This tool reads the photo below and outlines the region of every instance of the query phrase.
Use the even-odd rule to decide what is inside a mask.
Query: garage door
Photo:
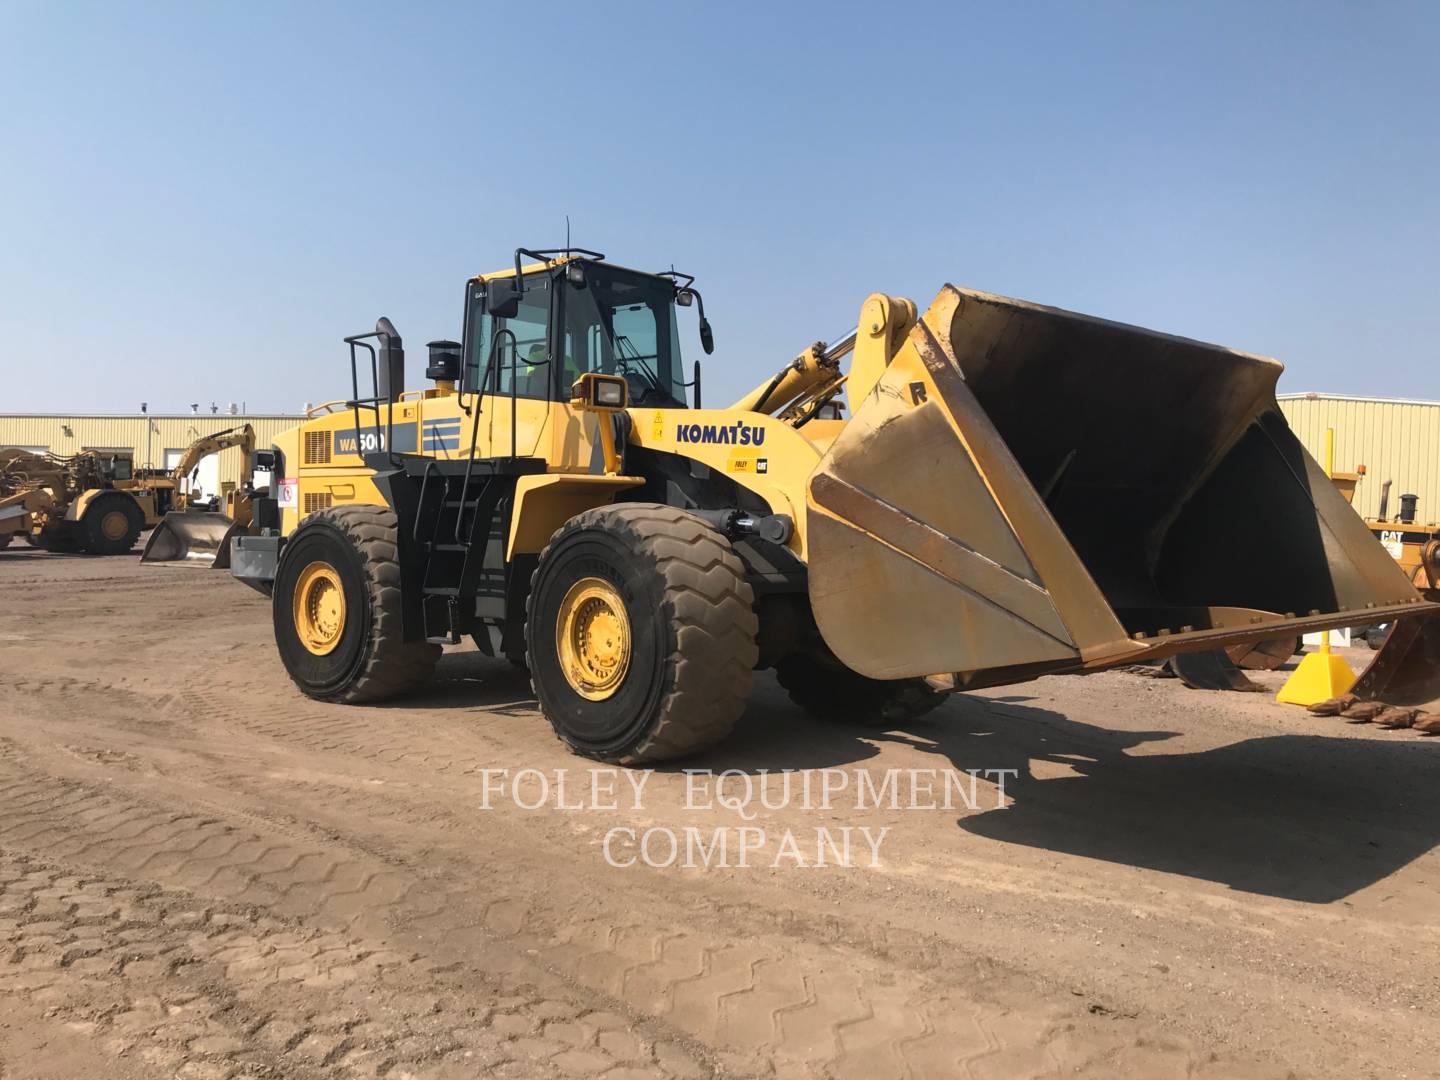
[[[218,455],[212,454],[201,460],[196,468],[182,485],[182,489],[188,489],[192,497],[209,497],[220,493],[219,471],[220,462]],[[164,450],[164,461],[166,470],[173,470],[179,463],[181,458],[185,452],[185,448]]]

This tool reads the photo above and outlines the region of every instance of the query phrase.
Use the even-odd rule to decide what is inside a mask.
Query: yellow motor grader
[[[1278,361],[947,284],[922,314],[910,300],[878,293],[864,300],[856,329],[830,344],[817,342],[731,407],[708,409],[681,362],[680,308],[696,308],[705,352],[714,341],[693,277],[635,272],[574,248],[516,252],[513,266],[467,282],[461,340],[429,343],[428,389],[404,392],[404,343],[388,320],[351,339],[352,397],[317,409],[269,450],[276,490],[255,502],[255,534],[233,539],[232,573],[271,596],[277,650],[293,681],[312,698],[356,704],[404,694],[426,682],[443,647],[471,636],[482,651],[527,665],[544,715],[571,749],[595,759],[635,763],[679,756],[723,739],[744,709],[754,669],[771,667],[797,703],[826,716],[897,722],[934,706],[947,692],[1101,669],[1353,624],[1434,613],[1295,439],[1275,403]]]

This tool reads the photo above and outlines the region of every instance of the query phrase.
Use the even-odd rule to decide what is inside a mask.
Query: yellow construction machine
[[[43,550],[108,555],[129,553],[145,527],[158,526],[148,540],[143,558],[147,561],[186,559],[228,566],[228,538],[249,526],[255,435],[249,424],[196,438],[170,471],[135,470],[129,457],[94,450],[67,457],[10,449],[0,450],[0,548],[19,535]],[[219,496],[203,503],[190,494],[195,470],[202,459],[234,445],[242,452],[241,485],[223,496],[224,513]]]
[[[893,723],[922,713],[953,691],[1091,671],[1376,620],[1420,617],[1440,609],[1422,598],[1296,440],[1275,403],[1277,361],[947,284],[922,314],[912,301],[876,292],[864,301],[855,331],[809,348],[733,406],[707,409],[681,362],[680,309],[695,308],[706,353],[714,341],[693,277],[625,269],[588,250],[518,250],[512,267],[467,282],[461,340],[429,343],[428,389],[404,392],[404,344],[388,320],[348,341],[354,396],[316,410],[268,451],[275,491],[254,501],[254,534],[233,539],[232,574],[271,595],[277,651],[299,689],[321,700],[356,704],[405,694],[427,681],[443,646],[472,636],[482,651],[527,664],[542,712],[571,749],[595,759],[632,763],[676,757],[721,740],[744,710],[754,669],[772,667],[795,701],[821,715]]]
[[[222,569],[229,567],[230,538],[250,528],[255,456],[255,434],[251,425],[245,424],[199,438],[188,447],[173,469],[168,483],[177,493],[176,508],[165,514],[151,534],[142,553],[142,562],[198,564]],[[239,487],[201,503],[190,495],[184,484],[194,482],[200,461],[209,455],[237,446],[241,455]]]
[[[107,555],[129,552],[143,528],[157,519],[155,492],[131,490],[136,481],[130,458],[98,451],[86,451],[70,456],[39,454],[11,448],[0,450],[0,548],[19,536],[42,550]]]

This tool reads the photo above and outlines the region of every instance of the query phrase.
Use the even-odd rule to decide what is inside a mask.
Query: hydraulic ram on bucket
[[[1274,399],[1281,365],[1274,360],[1047,307],[946,286],[812,474],[808,487],[809,583],[816,621],[829,647],[852,669],[879,679],[952,674],[960,686],[998,685],[1050,672],[1079,671],[1440,610],[1422,598],[1290,431]]]

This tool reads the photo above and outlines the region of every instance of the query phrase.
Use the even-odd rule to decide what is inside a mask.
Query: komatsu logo
[[[677,426],[676,436],[678,441],[684,443],[758,446],[763,444],[766,432],[764,427],[736,423],[724,425],[681,424]]]

